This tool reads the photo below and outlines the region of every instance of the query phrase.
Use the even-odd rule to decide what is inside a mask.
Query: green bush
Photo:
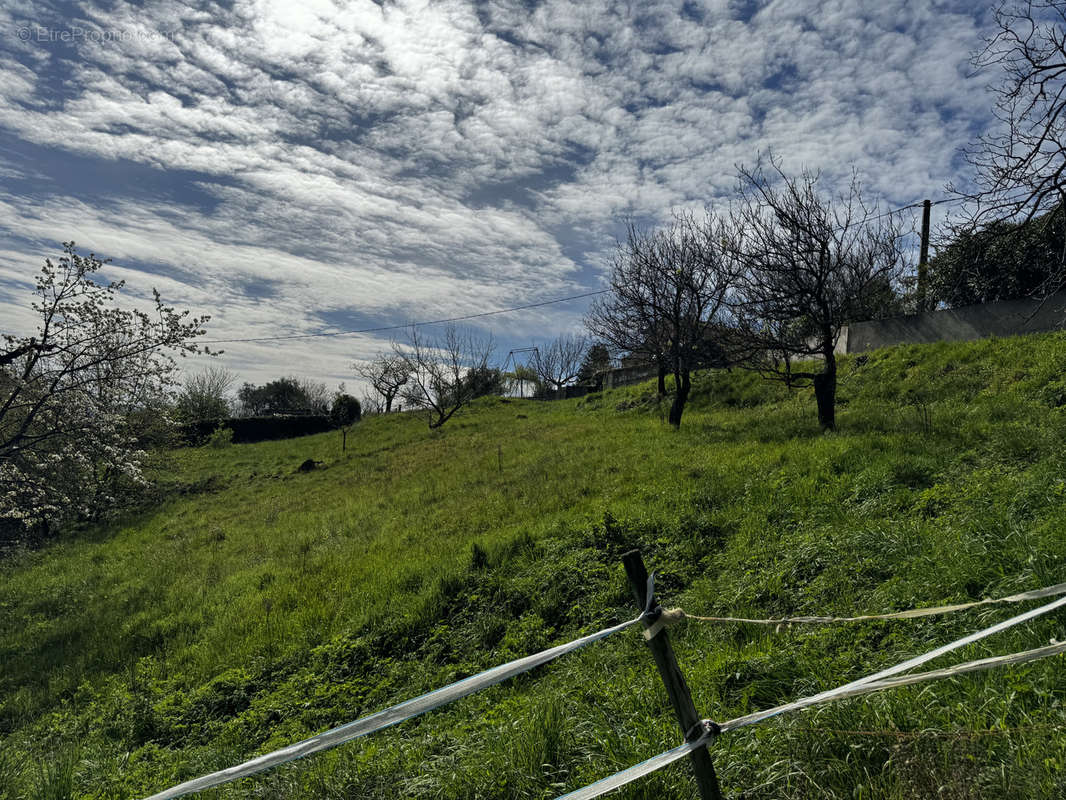
[[[233,431],[229,428],[220,424],[207,438],[205,444],[209,447],[219,449],[229,447],[233,442]]]

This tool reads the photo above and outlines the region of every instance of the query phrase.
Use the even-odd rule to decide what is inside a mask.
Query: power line
[[[911,209],[923,207],[925,200],[916,202],[860,220],[863,224]],[[961,196],[959,197],[951,197],[929,202],[931,206],[935,206],[948,203],[958,203],[972,198],[968,196]]]
[[[208,340],[198,343],[203,345],[285,341],[375,333],[406,329],[421,326],[463,321],[540,307],[604,294],[611,290],[599,290],[546,301],[467,315],[446,318],[370,328],[300,334]],[[919,201],[861,220],[866,223],[910,209],[921,207],[924,201]],[[964,196],[933,201],[931,205],[960,202],[968,198]]]
[[[883,212],[874,216],[862,219],[860,223],[866,223],[872,221],[911,209],[921,207],[924,201],[914,202],[896,209]]]
[[[305,339],[312,338],[341,336],[406,329],[414,327],[461,321],[541,307],[607,293],[610,290],[599,290],[546,301],[467,315],[433,320],[421,321],[381,327],[277,336],[252,337],[223,340],[208,340],[197,343],[199,344],[222,344]]]

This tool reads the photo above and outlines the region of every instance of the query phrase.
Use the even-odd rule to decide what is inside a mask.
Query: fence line
[[[663,622],[672,612],[652,607],[654,596],[654,572],[647,580],[647,605],[637,617],[574,640],[504,664],[283,748],[236,765],[185,782],[149,796],[146,800],[172,800],[194,792],[203,791],[334,747],[392,726],[502,682],[645,620],[656,620],[644,633],[658,634],[669,621]],[[876,686],[866,691],[876,691],[916,681],[944,677],[941,670],[888,680],[892,676],[958,648],[1066,605],[1066,596],[1051,603],[1029,611],[884,670],[826,692],[732,720],[719,726],[707,721],[707,732],[699,738],[564,797],[568,800],[596,797],[672,763],[698,747],[705,746],[717,733],[760,722],[773,716],[842,697],[865,693],[859,687]],[[1005,597],[952,605],[860,617],[793,617],[792,621],[840,622],[890,618],[907,619],[962,610],[995,603],[1014,602],[1066,594],[1066,583]],[[1027,661],[1066,651],[1066,643],[1034,651],[969,663],[953,668],[957,673],[1022,661],[1010,660],[1042,652]],[[675,608],[672,619],[675,623],[682,617],[699,620],[780,624],[786,620],[756,620],[726,617],[705,618],[686,615]],[[581,794],[597,787],[605,787],[592,794]]]
[[[699,747],[704,747],[719,734],[759,723],[776,716],[818,704],[886,689],[1000,666],[1021,663],[1066,652],[1066,642],[1035,650],[984,659],[934,671],[898,677],[892,677],[947,653],[1057,609],[1066,605],[1066,596],[1052,602],[971,634],[885,669],[835,688],[804,698],[717,724],[707,721],[706,732],[700,737],[576,791],[561,796],[556,800],[592,800],[677,761]]]
[[[376,732],[502,682],[638,623],[651,609],[646,607],[641,614],[633,619],[566,643],[507,663],[412,699],[276,751],[252,759],[241,764],[193,779],[150,796],[147,800],[171,800],[193,792],[203,791],[345,743],[357,738]],[[654,579],[654,575],[648,577],[648,597],[653,595]]]
[[[701,622],[758,624],[765,625],[828,624],[881,620],[906,620],[967,610],[988,605],[1014,603],[1066,594],[1066,582],[1042,589],[1028,591],[1000,598],[991,598],[957,604],[920,608],[888,613],[841,617],[833,616],[794,616],[779,618],[757,618],[702,616],[690,614],[682,609],[669,609],[664,611],[655,625],[645,631],[646,638],[652,638],[658,630],[686,619]]]
[[[837,688],[798,701],[744,717],[744,725],[755,724],[776,715],[832,698],[853,688],[881,680],[914,668],[945,654],[1004,630],[1030,620],[1066,605],[1066,596],[1057,600],[961,638],[903,662]]]
[[[1034,724],[1011,727],[981,729],[977,730],[945,729],[930,728],[906,731],[889,729],[873,730],[840,729],[832,728],[819,728],[820,732],[851,736],[859,736],[889,738],[894,738],[903,740],[918,739],[925,737],[962,739],[989,736],[1000,736],[1038,731],[1066,731],[1066,726],[1047,723],[1034,723]]]
[[[864,684],[843,692],[834,689],[833,696],[814,696],[779,708],[789,710],[884,690],[1007,665],[1025,663],[1066,652],[1066,643],[1060,643],[1043,648],[969,662],[944,669],[912,674]],[[686,743],[595,783],[557,798],[556,800],[592,800],[680,760],[697,748],[705,746],[719,734],[760,721],[766,717],[749,722],[747,717],[741,717],[722,724],[695,741]]]

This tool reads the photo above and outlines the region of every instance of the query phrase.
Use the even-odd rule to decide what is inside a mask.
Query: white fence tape
[[[833,699],[853,688],[877,681],[904,672],[928,662],[942,655],[1057,609],[1066,605],[1066,596],[1052,602],[1011,618],[893,666],[844,685],[813,696],[745,717],[743,725],[754,724],[777,715],[791,711],[803,704],[809,706],[810,701],[819,702],[826,699]],[[739,722],[731,727],[742,727]]]
[[[639,617],[581,638],[499,666],[289,746],[235,766],[193,779],[150,796],[145,800],[168,800],[215,787],[345,743],[402,722],[532,669],[637,623],[650,611],[654,596],[654,577],[653,573],[648,579],[647,595],[649,605]],[[916,681],[899,679],[895,682],[882,680],[960,647],[1066,604],[1065,597],[875,674],[817,695],[730,721],[720,726],[722,731],[753,724],[782,713],[840,697],[863,693],[855,689],[868,685],[877,685],[872,691]],[[1016,602],[1066,593],[1066,583],[1002,598],[934,608],[852,618],[800,617],[778,620],[751,620],[739,618],[691,618],[700,620],[769,623],[812,621],[855,621],[869,619],[909,618],[965,609],[993,603]],[[704,739],[682,745],[627,770],[565,796],[567,800],[596,797],[672,763],[708,741]],[[1001,656],[1002,663],[1021,663],[1003,660],[1027,655]],[[972,665],[985,662],[974,662],[953,669],[959,672]],[[923,673],[910,678],[918,679],[935,673]],[[996,666],[999,662],[980,667]]]
[[[823,702],[861,695],[866,693],[944,678],[952,677],[971,672],[981,671],[997,667],[1021,664],[1060,654],[1066,651],[1066,643],[1057,643],[1045,647],[1011,654],[986,658],[936,670],[897,676],[869,683],[836,693],[832,698],[804,702],[798,707],[804,707]],[[734,720],[728,729],[742,728],[742,723],[740,719]]]
[[[823,624],[883,620],[904,620],[961,611],[993,604],[1016,603],[1066,594],[1066,583],[1062,583],[1041,589],[1023,592],[1000,598],[990,598],[964,603],[912,609],[903,611],[846,617],[828,616],[795,616],[760,619],[756,618],[701,616],[690,614],[680,609],[671,609],[665,614],[676,614],[681,619],[689,619],[694,621],[757,624],[768,625]]]
[[[1024,663],[1066,652],[1066,643],[1060,643],[1043,648],[970,662],[943,669],[896,677],[862,685],[829,697],[811,697],[792,705],[798,708],[901,686],[923,682],[1001,666]],[[709,736],[693,742],[682,745],[595,783],[561,797],[556,800],[592,800],[680,760],[697,748],[708,745]],[[719,729],[723,732],[754,723],[743,717],[722,724]]]
[[[558,798],[555,800],[591,800],[646,776],[683,758],[692,751],[707,744],[703,739],[687,743],[648,759],[641,763]]]
[[[206,790],[339,745],[399,723],[506,680],[615,633],[637,623],[641,616],[556,647],[504,664],[445,687],[393,706],[377,713],[333,729],[285,748],[250,760],[239,765],[199,777],[150,796],[147,800],[169,800],[194,792]]]
[[[775,716],[817,704],[904,685],[1043,658],[1066,651],[1066,643],[1014,654],[984,659],[938,670],[895,678],[891,677],[966,645],[1066,605],[1066,596],[1050,603],[1016,616],[891,667],[841,686],[815,695],[721,723],[718,727],[722,733],[758,723]],[[556,799],[559,800],[592,800],[660,769],[684,757],[694,749],[708,744],[713,735],[706,735],[700,739],[679,746],[632,767]]]

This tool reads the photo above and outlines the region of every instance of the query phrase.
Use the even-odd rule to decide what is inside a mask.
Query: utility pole
[[[916,296],[917,312],[922,313],[927,310],[928,280],[928,263],[930,228],[931,201],[927,199],[923,203],[923,215],[921,237],[920,257],[918,267]]]

